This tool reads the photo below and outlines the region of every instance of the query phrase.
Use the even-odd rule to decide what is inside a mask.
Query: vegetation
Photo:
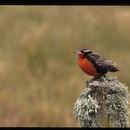
[[[76,100],[85,87],[86,85],[86,81],[92,77],[85,75],[79,68],[77,63],[78,59],[78,55],[71,53],[83,48],[87,48],[92,50],[117,63],[120,71],[111,75],[117,76],[119,81],[124,83],[128,86],[130,86],[130,82],[129,78],[130,74],[130,33],[130,7],[126,7],[89,6],[1,6],[0,9],[0,79],[0,126],[80,126],[75,120],[73,114],[73,106]]]

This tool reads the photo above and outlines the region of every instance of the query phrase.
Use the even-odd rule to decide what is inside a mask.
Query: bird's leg
[[[103,77],[106,78],[106,75],[105,74],[101,74],[103,75],[96,76],[92,79],[96,80],[100,80],[102,76]]]
[[[86,80],[86,85],[89,86],[89,82],[90,83],[94,81],[101,81],[102,80],[101,77],[104,77],[105,79],[106,75],[105,74],[101,74],[103,75],[95,76],[91,79],[87,81]]]
[[[103,78],[106,78],[106,74],[105,74],[101,76],[105,77]]]
[[[103,75],[98,75],[100,76],[95,76],[94,79],[95,80],[101,79],[99,78]]]

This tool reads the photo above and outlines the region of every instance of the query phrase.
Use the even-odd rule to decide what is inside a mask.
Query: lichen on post
[[[129,122],[128,115],[128,94],[129,96],[128,90],[126,85],[118,81],[115,77],[109,76],[103,76],[99,78],[92,78],[91,80],[87,81],[87,86],[83,91],[79,97],[74,105],[74,115],[76,119],[80,124],[83,127],[128,127]]]

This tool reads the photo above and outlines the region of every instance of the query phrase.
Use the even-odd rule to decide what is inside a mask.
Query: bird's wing
[[[88,55],[88,57],[87,57],[90,62],[93,63],[93,64],[96,68],[98,72],[98,73],[103,74],[108,72],[106,71],[109,71],[110,66],[112,66],[117,65],[115,63],[110,60],[108,60],[104,58],[99,54],[95,53],[91,53],[93,54]]]
[[[111,65],[115,65],[113,66],[118,65],[116,63],[110,60],[105,59],[104,61],[105,63]]]
[[[105,61],[103,60],[107,60],[101,56],[102,55],[95,53],[91,53],[93,54],[89,54],[87,58],[93,63],[100,64],[101,64]]]
[[[114,66],[117,65],[117,64],[110,60],[108,60],[103,57],[99,54],[95,53],[93,53],[89,55],[89,59],[93,61],[91,62],[96,62],[94,63],[100,65],[98,66],[102,65],[100,66],[105,65],[109,65],[107,66],[112,65]]]

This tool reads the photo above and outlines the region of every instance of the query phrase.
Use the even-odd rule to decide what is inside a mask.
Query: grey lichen
[[[91,125],[96,127],[97,123],[95,119],[95,116],[99,108],[99,107],[98,103],[96,99],[94,100],[91,96],[90,94],[91,90],[90,88],[86,88],[80,96],[75,105],[74,110],[76,116],[77,114],[76,118],[80,123],[82,126],[88,126],[90,123]]]
[[[94,78],[88,81],[87,82],[87,88],[85,88],[79,97],[74,105],[74,115],[76,119],[80,124],[83,127],[128,127],[129,122],[128,117],[128,92],[127,87],[126,85],[119,82],[115,77],[106,76],[104,77],[105,76],[98,78]]]

